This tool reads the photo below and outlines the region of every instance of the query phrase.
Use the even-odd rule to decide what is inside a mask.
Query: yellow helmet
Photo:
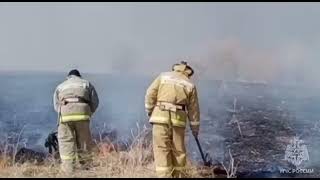
[[[183,72],[185,73],[190,77],[194,74],[194,70],[186,63],[188,62],[182,61],[180,63],[176,64],[173,65],[172,70],[175,71]]]

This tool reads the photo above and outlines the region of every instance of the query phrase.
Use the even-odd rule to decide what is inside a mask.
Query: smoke
[[[126,71],[138,74],[153,75],[163,71],[170,70],[172,64],[176,63],[180,57],[189,56],[196,64],[196,75],[198,79],[248,80],[289,82],[315,84],[317,74],[318,56],[316,52],[319,47],[319,37],[317,19],[319,11],[317,4],[253,3],[240,4],[236,3],[144,3],[140,4],[102,3],[93,4],[89,3],[52,3],[48,5],[41,3],[35,3],[31,6],[2,3],[0,21],[4,25],[0,30],[0,58],[2,62],[1,70],[27,70],[64,71],[74,67],[93,73],[110,73]]]
[[[196,71],[197,80],[205,79],[231,81],[246,81],[272,83],[276,83],[282,85],[302,85],[314,88],[318,88],[319,81],[317,77],[319,74],[315,69],[319,64],[314,57],[311,56],[312,52],[308,46],[301,43],[291,43],[271,48],[262,48],[250,46],[249,44],[234,38],[230,39],[217,40],[205,47],[206,51],[190,61]]]

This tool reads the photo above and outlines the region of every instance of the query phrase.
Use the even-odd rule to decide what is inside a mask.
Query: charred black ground
[[[234,166],[238,164],[236,174],[237,177],[316,177],[320,175],[317,169],[319,163],[317,155],[319,131],[316,118],[319,114],[316,109],[319,105],[320,101],[316,101],[318,96],[309,91],[300,87],[278,86],[262,83],[225,82],[219,81],[212,88],[212,92],[216,95],[211,102],[213,106],[208,110],[208,114],[202,126],[203,130],[202,135],[203,143],[205,147],[215,160],[219,162],[224,162],[227,167],[230,161],[231,156],[234,160]],[[304,141],[308,149],[310,158],[309,162],[303,162],[301,168],[311,168],[315,171],[309,174],[293,173],[280,173],[280,169],[291,169],[296,167],[290,163],[285,158],[286,147],[295,135]],[[199,159],[198,155],[194,155]]]

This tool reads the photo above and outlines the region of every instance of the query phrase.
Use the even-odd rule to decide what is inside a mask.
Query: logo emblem
[[[307,148],[303,141],[298,138],[299,137],[294,137],[291,141],[289,145],[287,145],[285,153],[285,160],[289,161],[291,163],[297,167],[300,166],[303,161],[307,161],[309,160],[309,156]]]

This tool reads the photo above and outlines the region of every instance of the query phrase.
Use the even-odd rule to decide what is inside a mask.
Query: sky
[[[75,3],[53,2],[17,2],[13,3],[0,2],[0,71],[52,71],[65,72],[73,68],[92,73],[101,73],[126,72],[140,74],[156,74],[162,71],[170,70],[172,65],[184,58],[193,66],[198,76],[212,77],[214,79],[234,79],[255,80],[292,79],[296,81],[316,81],[317,69],[320,64],[319,58],[320,36],[320,3],[281,3],[209,2],[183,2],[179,3],[159,2],[118,2]]]

